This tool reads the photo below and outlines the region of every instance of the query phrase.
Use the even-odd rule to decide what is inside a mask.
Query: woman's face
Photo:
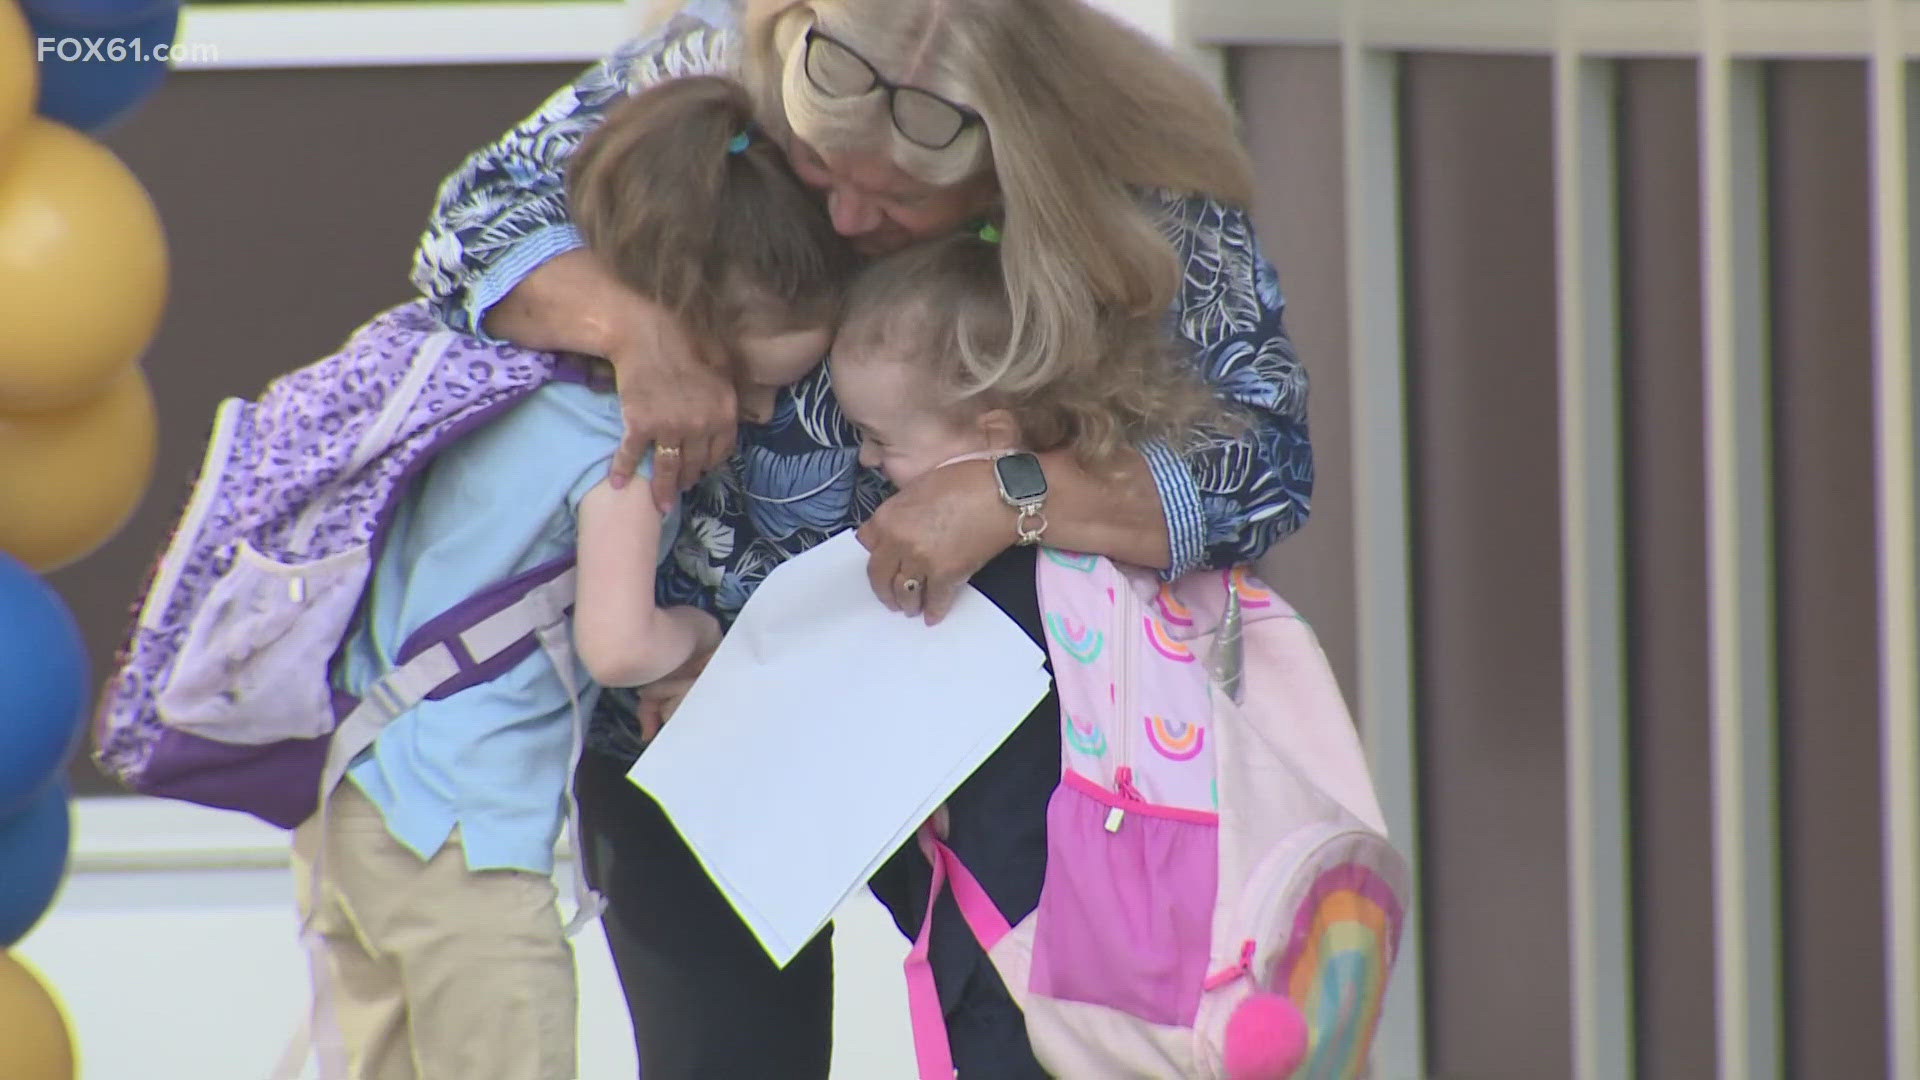
[[[894,253],[914,243],[953,232],[989,208],[995,189],[991,174],[950,186],[931,185],[910,175],[881,155],[826,156],[795,136],[790,145],[790,160],[799,179],[825,195],[833,226],[863,255],[871,257]]]

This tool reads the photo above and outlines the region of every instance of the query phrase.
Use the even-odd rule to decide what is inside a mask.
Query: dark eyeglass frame
[[[804,34],[802,67],[810,84],[824,95],[839,98],[871,93],[876,87],[888,90],[888,105],[890,118],[901,135],[917,145],[930,150],[942,150],[951,146],[970,127],[984,121],[976,111],[921,88],[889,81],[862,55],[844,42],[822,31],[816,26],[810,26]],[[952,135],[943,142],[935,143],[917,137],[904,126],[900,118],[898,101],[902,93],[913,94],[949,108],[961,118]],[[851,94],[824,86],[813,74],[813,51],[816,40],[826,42],[837,48],[864,67],[871,81],[866,88]]]

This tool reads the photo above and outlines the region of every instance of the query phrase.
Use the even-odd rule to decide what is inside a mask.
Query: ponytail
[[[691,330],[714,333],[743,315],[748,302],[776,304],[809,323],[825,324],[852,269],[852,255],[817,201],[794,176],[781,151],[753,127],[751,102],[744,88],[725,78],[698,76],[665,81],[617,105],[575,152],[569,166],[567,186],[570,216],[588,245],[625,284],[676,313]]]

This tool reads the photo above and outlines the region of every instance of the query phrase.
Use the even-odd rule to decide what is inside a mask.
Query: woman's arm
[[[693,607],[659,608],[655,602],[655,576],[663,518],[643,487],[617,488],[603,480],[582,499],[579,514],[577,567],[578,583],[573,626],[576,649],[594,680],[605,685],[638,687],[675,673],[694,657],[717,646],[721,628],[712,616]]]
[[[961,584],[1017,540],[1016,512],[1001,500],[991,464],[970,461],[933,471],[885,501],[856,535],[869,552],[868,573],[874,592],[889,608],[937,622],[948,612]],[[1156,479],[1145,457],[1134,456],[1114,472],[1091,473],[1069,453],[1038,454],[1047,480],[1045,544],[1061,549],[1102,554],[1135,565],[1165,568],[1172,564],[1167,516]],[[920,581],[919,590],[904,587],[909,579]]]
[[[1199,198],[1170,204],[1172,234],[1188,272],[1175,323],[1207,380],[1224,396],[1244,407],[1250,422],[1242,433],[1211,435],[1184,454],[1153,444],[1115,473],[1090,474],[1064,454],[1040,455],[1048,483],[1046,544],[1165,570],[1170,577],[1204,565],[1222,567],[1253,561],[1302,524],[1308,513],[1314,467],[1306,420],[1306,374],[1282,328],[1283,301],[1276,273],[1260,252],[1246,214]],[[1014,512],[1001,503],[990,467],[973,463],[934,471],[885,503],[859,534],[872,554],[868,569],[875,592],[888,606],[935,621],[944,616],[962,582],[1015,540]],[[912,577],[924,583],[918,591],[901,588]]]
[[[1314,464],[1307,419],[1308,377],[1283,326],[1284,300],[1276,270],[1262,253],[1247,212],[1201,198],[1172,203],[1176,241],[1187,274],[1176,325],[1202,374],[1224,398],[1241,406],[1250,424],[1237,435],[1214,434],[1177,456],[1162,446],[1145,448],[1167,512],[1175,575],[1201,566],[1223,568],[1255,561],[1304,524],[1310,509]]]
[[[460,331],[543,350],[578,352],[607,358],[616,367],[627,433],[611,469],[616,482],[625,482],[650,442],[682,448],[678,459],[663,460],[652,481],[660,507],[732,451],[737,413],[731,387],[706,364],[707,345],[690,339],[674,318],[623,286],[590,255],[566,216],[565,169],[574,150],[613,104],[635,90],[670,78],[727,71],[732,62],[731,10],[723,1],[693,0],[657,34],[629,44],[558,93],[500,139],[470,156],[443,185],[414,260],[412,280],[442,321]]]
[[[705,472],[725,461],[735,449],[738,408],[734,386],[721,374],[725,369],[713,342],[689,336],[677,318],[621,283],[584,247],[557,255],[525,277],[493,307],[486,320],[489,333],[531,349],[579,353],[604,358],[615,368],[625,432],[609,473],[616,486],[624,486],[651,444],[680,448],[680,454],[655,457],[651,488],[656,504],[663,512]]]

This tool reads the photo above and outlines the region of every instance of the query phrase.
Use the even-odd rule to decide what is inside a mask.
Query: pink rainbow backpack
[[[1063,777],[1048,810],[1048,864],[1037,910],[1012,927],[930,824],[919,841],[933,865],[933,894],[951,886],[964,917],[1022,1008],[1035,1054],[1050,1073],[1072,1080],[1351,1080],[1363,1077],[1408,904],[1408,865],[1389,843],[1357,733],[1318,641],[1298,614],[1243,569],[1191,573],[1170,584],[1105,559],[1043,549],[1037,585],[1062,712]],[[951,1080],[954,1072],[928,958],[930,915],[906,963],[920,1080]]]

